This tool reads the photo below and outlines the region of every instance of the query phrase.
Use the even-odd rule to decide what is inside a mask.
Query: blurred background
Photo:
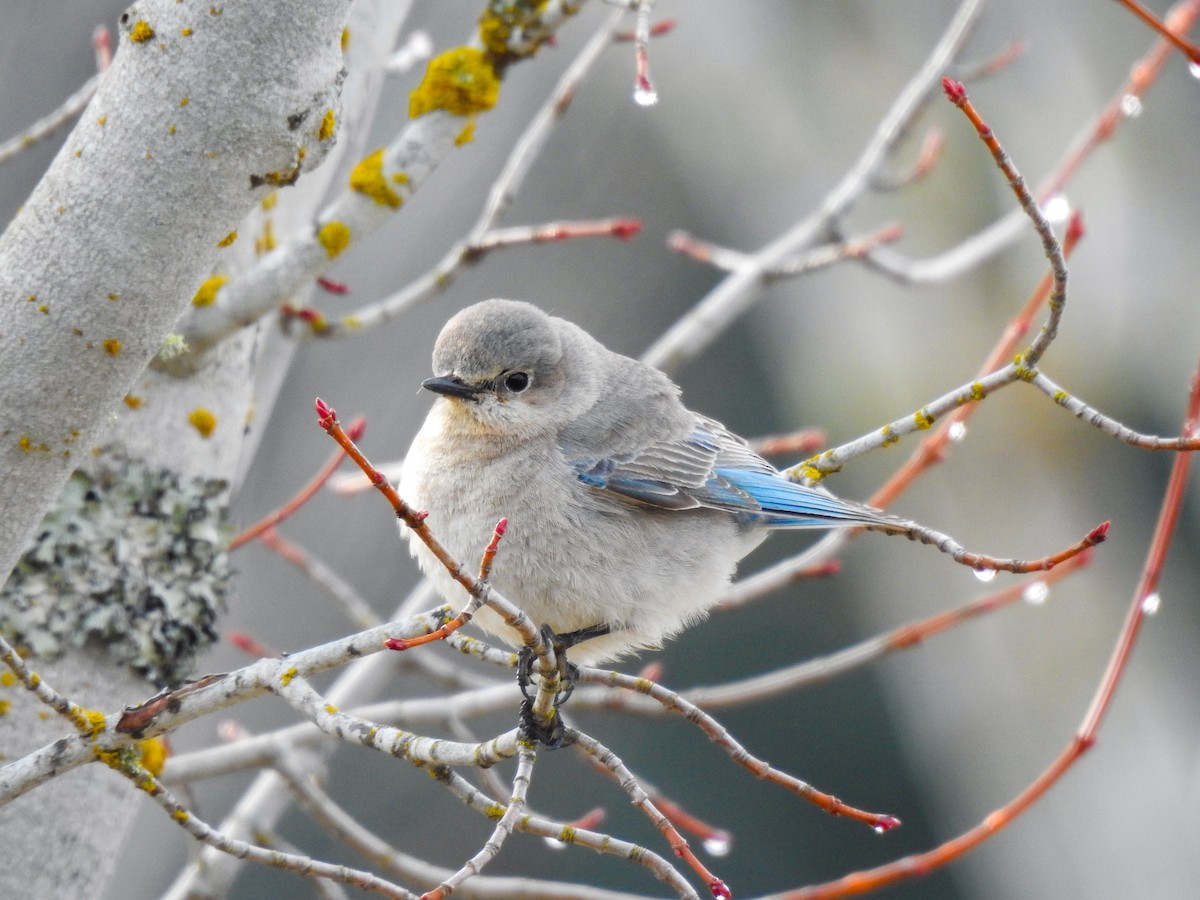
[[[986,401],[962,442],[899,501],[894,510],[995,556],[1042,557],[1111,519],[1110,537],[1088,569],[1053,587],[1044,605],[1019,604],[826,685],[718,715],[750,752],[852,804],[899,815],[905,826],[882,838],[755,780],[684,723],[588,713],[577,718],[631,767],[694,813],[734,834],[733,852],[710,865],[742,898],[814,882],[927,849],[970,827],[1026,787],[1072,739],[1112,649],[1142,564],[1172,458],[1127,447],[1076,421],[1034,390],[1016,386]],[[246,526],[287,500],[332,451],[311,414],[314,395],[369,423],[362,447],[375,462],[400,459],[432,400],[418,391],[440,325],[457,310],[488,296],[528,299],[579,324],[614,350],[637,356],[721,279],[718,272],[669,251],[664,240],[674,228],[741,250],[755,250],[810,213],[853,163],[899,90],[924,61],[957,7],[948,1],[686,4],[662,0],[655,14],[678,25],[650,48],[658,105],[633,104],[633,46],[613,47],[578,94],[502,225],[634,215],[644,228],[633,241],[585,240],[497,252],[461,274],[446,292],[380,330],[301,347],[233,515]],[[899,898],[1192,897],[1200,872],[1200,611],[1197,492],[1189,496],[1161,586],[1162,608],[1147,624],[1096,747],[1031,811],[962,862],[886,893]],[[907,287],[851,262],[764,289],[755,307],[698,359],[674,374],[688,404],[747,436],[823,427],[832,446],[876,429],[968,380],[1047,267],[1030,229],[1008,249],[951,283]],[[1066,193],[1088,230],[1073,259],[1063,330],[1041,368],[1068,390],[1141,432],[1178,432],[1200,335],[1196,248],[1200,83],[1177,54],[1139,108],[1087,163]],[[716,614],[662,651],[620,666],[632,672],[653,658],[671,688],[717,683],[816,656],[1011,584],[1004,574],[989,586],[929,548],[867,534],[851,543],[838,576],[801,583],[732,614]],[[967,87],[1030,183],[1037,183],[1120,86],[1154,37],[1116,3],[1015,1],[990,5],[962,60],[970,65],[1024,40],[1026,52],[1003,72]],[[330,316],[389,294],[432,266],[473,222],[507,152],[608,7],[591,2],[534,61],[510,69],[497,107],[387,227],[344,254],[331,274],[353,293],[318,298]],[[928,108],[895,164],[914,159],[924,128],[939,127],[947,139],[941,162],[927,179],[900,192],[866,197],[849,218],[858,233],[902,222],[898,252],[920,259],[951,247],[1011,209],[1013,197],[964,118],[939,97]],[[0,141],[49,112],[92,73],[91,29],[116,22],[122,2],[15,3],[0,30]],[[396,845],[453,868],[476,849],[491,827],[408,766],[345,747],[331,762],[329,791]],[[287,536],[318,551],[385,616],[414,584],[416,571],[380,498],[322,496],[284,528]],[[297,650],[353,630],[298,572],[254,545],[237,555],[238,583],[224,628],[245,630],[276,649]],[[605,831],[668,852],[619,791],[567,751],[541,754],[530,802],[564,820],[606,806]],[[516,835],[488,873],[541,873],[659,897],[664,891],[641,868]],[[112,897],[156,897],[195,847],[147,801]],[[425,29],[439,51],[466,39],[482,4],[415,2],[410,29]],[[864,500],[913,450],[911,439],[855,462],[826,483],[839,495]],[[53,138],[0,167],[0,215],[6,223],[58,148]],[[369,147],[385,145],[402,128],[419,69],[389,82]],[[312,889],[292,875],[246,868],[233,897],[302,896]],[[195,786],[197,810],[215,824],[250,780],[242,774]],[[356,863],[295,812],[280,832],[313,855]],[[260,699],[230,712],[256,733],[294,720],[285,704]],[[777,534],[741,566],[747,574],[812,543],[806,534]],[[177,751],[213,744],[219,720],[193,722],[172,738]],[[224,644],[201,663],[201,671],[228,671],[248,659]],[[395,696],[420,696],[428,686],[397,679]],[[481,735],[513,725],[508,715],[475,724]]]

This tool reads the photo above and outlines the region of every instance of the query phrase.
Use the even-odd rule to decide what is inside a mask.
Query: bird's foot
[[[597,625],[557,635],[547,624],[541,627],[541,638],[554,649],[558,667],[559,688],[555,695],[552,712],[548,721],[541,721],[534,714],[533,707],[535,692],[533,686],[533,671],[535,656],[531,648],[527,646],[520,649],[518,663],[518,684],[524,698],[522,702],[519,727],[523,737],[551,749],[563,746],[565,730],[558,710],[573,693],[578,676],[578,668],[566,658],[566,653],[571,647],[590,639],[611,633],[609,625]]]

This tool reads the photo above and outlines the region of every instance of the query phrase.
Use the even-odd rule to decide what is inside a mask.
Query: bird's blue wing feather
[[[875,510],[841,500],[822,491],[791,483],[748,447],[744,441],[711,420],[701,419],[690,433],[679,439],[659,442],[624,455],[571,461],[581,483],[620,499],[666,510],[708,508],[726,511],[743,523],[771,527],[805,528],[877,523],[889,519]]]

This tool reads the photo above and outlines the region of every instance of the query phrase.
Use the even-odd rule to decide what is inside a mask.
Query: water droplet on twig
[[[653,87],[646,85],[640,85],[635,88],[633,95],[634,102],[640,106],[646,107],[655,105],[658,101],[658,93]]]
[[[731,850],[732,842],[729,836],[724,834],[715,834],[703,840],[703,847],[706,853],[711,856],[717,858],[727,856]]]
[[[1044,604],[1049,594],[1049,587],[1044,581],[1035,581],[1028,585],[1023,592],[1022,597],[1025,602],[1031,605],[1038,606]]]

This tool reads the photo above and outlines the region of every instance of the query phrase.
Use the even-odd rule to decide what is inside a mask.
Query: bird
[[[738,563],[774,530],[866,526],[890,532],[906,532],[913,523],[789,480],[724,425],[683,405],[680,388],[658,369],[610,350],[578,326],[524,301],[489,299],[463,309],[447,322],[433,346],[433,374],[421,387],[437,395],[402,464],[399,491],[409,504],[427,513],[426,523],[459,563],[478,557],[501,517],[509,522],[490,576],[491,585],[541,626],[557,634],[573,665],[592,665],[655,648],[705,617],[730,582]],[[409,549],[444,599],[462,598],[462,589],[427,547],[409,531]],[[486,606],[473,619],[485,631],[519,648],[520,637]]]

